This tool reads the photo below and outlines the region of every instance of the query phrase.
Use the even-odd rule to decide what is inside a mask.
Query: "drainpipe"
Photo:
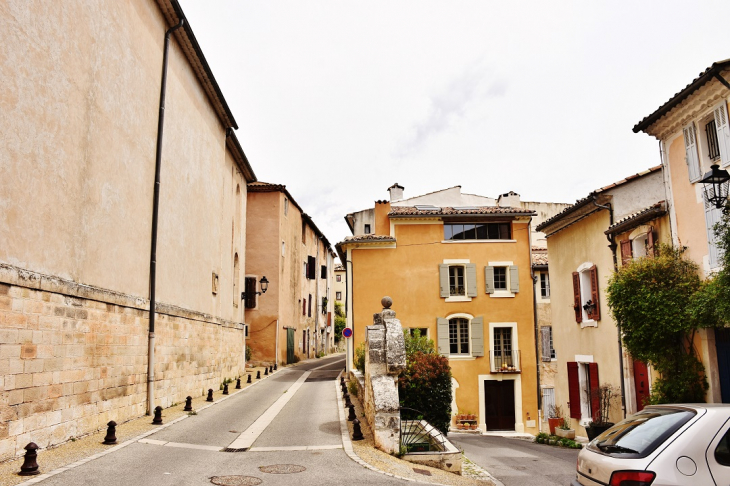
[[[165,103],[169,44],[171,34],[176,30],[184,25],[184,19],[180,19],[179,23],[165,32],[159,113],[156,155],[152,223],[149,288],[150,297],[149,316],[148,368],[148,415],[152,415],[154,411],[154,367],[155,319],[156,301],[155,297],[156,279],[156,256],[158,225],[160,179]]]
[[[532,294],[533,304],[534,334],[535,344],[536,370],[537,384],[537,399],[538,411],[537,415],[538,431],[541,432],[541,427],[542,421],[540,412],[542,408],[541,381],[541,373],[540,368],[542,363],[537,359],[539,355],[538,342],[538,338],[539,334],[538,329],[538,318],[536,304],[536,296],[535,285],[537,282],[537,277],[532,266],[532,243],[530,237],[529,254],[529,258],[533,290]],[[531,228],[531,221],[528,225],[528,235],[532,235]]]
[[[623,352],[621,337],[622,334],[620,322],[616,322],[618,333],[618,344],[620,371],[620,380],[621,398],[622,414],[625,419],[626,413],[625,388]],[[612,254],[614,271],[618,271],[617,256],[617,245],[614,235],[607,235],[607,237]],[[609,211],[609,228],[614,222],[614,215],[611,203],[604,205],[598,204],[595,194],[592,194],[593,202],[595,206]]]

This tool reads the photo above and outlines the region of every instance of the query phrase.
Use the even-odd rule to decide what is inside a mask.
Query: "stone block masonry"
[[[21,453],[25,445],[31,441],[44,448],[102,428],[112,419],[118,423],[143,415],[146,410],[148,311],[143,308],[149,303],[141,299],[67,282],[3,265],[0,269],[0,422],[0,461]],[[224,378],[234,378],[244,372],[243,325],[193,311],[157,304],[156,333],[155,395],[157,404],[165,407],[184,400],[187,395],[198,396],[209,388],[217,389]]]

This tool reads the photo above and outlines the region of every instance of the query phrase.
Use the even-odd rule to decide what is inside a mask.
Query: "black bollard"
[[[206,400],[208,402],[213,402],[213,390],[209,388],[208,393]]]
[[[349,408],[349,412],[348,421],[354,421],[357,417],[356,418],[355,408],[353,404],[350,404]]]
[[[269,373],[273,373],[273,366],[270,365],[269,368]]]
[[[252,383],[252,376],[251,374],[247,374],[247,382],[245,382],[249,384]]]
[[[22,476],[27,476],[36,475],[40,473],[38,464],[36,460],[37,458],[37,451],[38,447],[35,443],[31,442],[25,446],[26,453],[24,457],[24,462],[22,466],[21,465],[21,470],[18,474]]]
[[[107,434],[104,440],[103,444],[116,444],[117,440],[116,435],[116,422],[111,421],[107,423],[108,427]]]
[[[345,408],[349,408],[352,404],[351,399],[350,401],[350,396],[348,393],[345,397]]]
[[[352,440],[355,441],[363,440],[364,438],[363,434],[362,433],[360,425],[360,421],[357,418],[352,421],[353,425],[353,431]]]
[[[162,416],[162,410],[163,410],[161,406],[157,406],[154,410],[154,418],[152,424],[161,424],[163,423]]]
[[[240,377],[238,379],[237,377],[236,387],[234,388],[238,389],[241,389],[241,381]]]
[[[267,376],[269,375],[269,371],[268,367],[265,367],[264,370],[264,375]]]
[[[257,378],[257,380],[261,379],[261,374],[260,370],[257,370],[256,380]]]
[[[275,372],[278,368],[277,363],[275,363],[273,368]]]
[[[347,391],[347,387],[344,383],[342,384],[341,385],[341,389],[343,393],[343,396]]]
[[[224,395],[228,395],[229,393],[228,389],[228,385],[226,382],[223,387],[223,391],[222,394]]]
[[[185,406],[183,410],[186,411],[191,411],[193,410],[192,405],[192,398],[193,397],[189,396],[187,397],[186,398],[186,402]]]

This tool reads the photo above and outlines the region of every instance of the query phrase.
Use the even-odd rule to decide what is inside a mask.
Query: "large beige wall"
[[[0,54],[0,122],[3,147],[0,152],[0,205],[3,209],[0,219],[0,262],[115,291],[147,297],[153,187],[163,39],[166,26],[156,3],[146,0],[126,2],[5,2],[0,9],[0,44],[12,47]],[[158,251],[158,300],[240,321],[231,305],[219,306],[211,294],[211,272],[219,272],[221,289],[231,288],[230,220],[233,210],[232,177],[241,183],[225,153],[225,131],[176,40],[170,46],[169,71],[162,164]],[[243,244],[241,227],[235,241]],[[225,252],[221,251],[221,241],[229,242]]]

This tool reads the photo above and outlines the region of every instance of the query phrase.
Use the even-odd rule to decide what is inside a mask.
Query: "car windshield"
[[[647,408],[617,424],[593,440],[587,447],[591,450],[614,456],[637,458],[644,457],[650,454],[669,437],[690,420],[697,412],[685,409],[659,408]]]

